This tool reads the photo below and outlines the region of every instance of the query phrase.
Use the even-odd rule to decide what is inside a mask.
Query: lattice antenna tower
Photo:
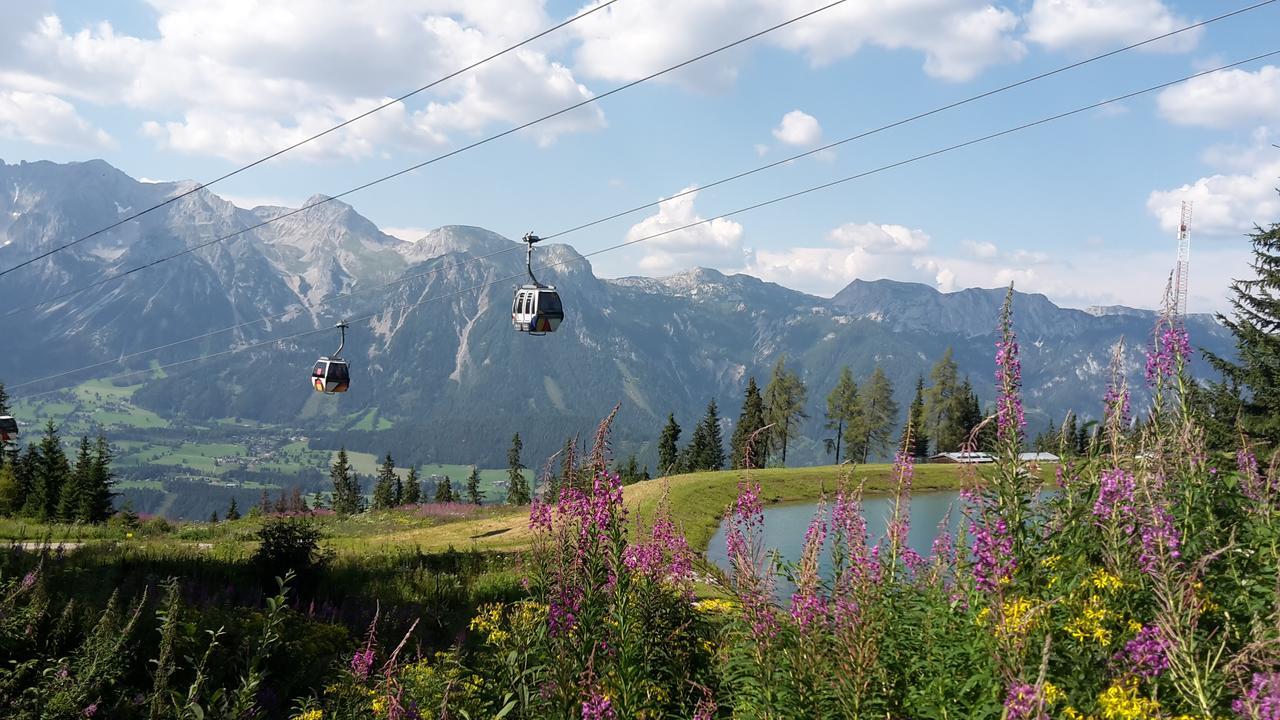
[[[1175,267],[1173,292],[1174,296],[1174,309],[1177,317],[1182,318],[1186,316],[1189,271],[1190,233],[1190,224],[1192,216],[1192,202],[1183,200],[1181,204],[1181,214],[1178,235],[1178,243],[1177,262]]]

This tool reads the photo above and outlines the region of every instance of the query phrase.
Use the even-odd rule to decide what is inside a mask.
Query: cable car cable
[[[32,257],[0,272],[0,277],[125,224],[200,190],[205,189],[300,147],[410,98],[542,38],[619,1],[607,0],[600,4],[565,20],[519,42],[429,83],[368,110],[331,127],[247,164],[205,183],[198,185],[79,238]]]
[[[270,218],[233,232],[204,242],[41,301],[12,310],[2,316],[7,316],[57,302],[63,299],[216,244],[388,181],[573,111],[740,45],[844,3],[849,0],[835,0],[827,4],[671,66],[524,123],[339,193]]]
[[[542,239],[557,238],[625,216],[695,192],[725,184],[851,142],[988,97],[1139,47],[1277,2],[1277,0],[1265,0],[1203,21],[1042,73],[942,106],[773,162],[677,193],[669,197],[639,205],[547,236]],[[487,259],[516,250],[519,245],[489,253],[470,257],[460,262],[401,277],[380,285],[363,288],[323,298],[311,304],[292,305],[284,311],[151,348],[122,355],[112,359],[51,375],[9,387],[13,388],[45,381],[95,368],[118,363],[131,358],[167,349],[252,325],[286,317],[300,311],[312,310],[326,304],[369,292],[373,292]],[[16,310],[0,316],[4,317]]]
[[[609,252],[769,206],[917,162],[1086,112],[1202,77],[1279,55],[1279,49],[1227,64],[1025,123],[888,164],[791,193],[769,199],[714,216],[586,253],[576,257],[539,266],[537,270],[545,270],[574,263]],[[101,378],[108,381],[210,359],[329,331],[333,328],[319,328],[305,331],[170,363]],[[523,272],[412,303],[384,307],[373,313],[351,319],[346,322],[357,323],[372,319],[385,312],[412,309],[427,303],[449,299],[492,286],[508,283],[526,277]],[[31,394],[24,397],[37,397],[66,390],[69,386]],[[13,388],[33,384],[39,380],[9,386]]]

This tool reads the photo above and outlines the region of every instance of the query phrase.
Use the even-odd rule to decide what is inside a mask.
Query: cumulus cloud
[[[979,258],[992,258],[998,255],[998,247],[989,241],[978,241],[966,240],[962,242],[962,246],[969,250],[972,255]]]
[[[817,145],[822,137],[822,132],[819,122],[811,115],[797,109],[785,114],[778,125],[772,132],[773,136],[781,142],[788,145],[805,147]]]
[[[827,237],[836,244],[858,248],[870,253],[881,254],[918,253],[929,249],[930,236],[921,230],[908,228],[903,225],[867,223],[862,224],[847,223],[831,230]]]
[[[704,220],[695,209],[697,192],[662,200],[656,213],[632,226],[625,237],[627,242],[648,238],[640,247],[644,250],[638,264],[641,270],[650,275],[663,275],[690,269],[696,266],[736,269],[741,267],[746,253],[742,245],[743,225],[728,219],[718,219],[685,229],[679,229]],[[686,192],[694,188],[686,188],[680,192]]]
[[[22,33],[9,28],[22,52],[0,54],[0,88],[47,93],[106,106],[124,105],[144,114],[143,132],[165,149],[242,159],[275,150],[385,102],[389,97],[461,67],[542,28],[549,22],[538,0],[491,3],[439,0],[352,4],[338,0],[282,0],[265,5],[254,0],[231,0],[213,5],[151,0],[156,17],[155,36],[137,37],[121,33],[106,22],[78,30],[68,29],[55,13],[30,20]],[[525,47],[403,105],[388,108],[306,148],[311,155],[369,156],[386,144],[403,148],[431,148],[497,124],[512,124],[591,96],[569,68],[550,59],[543,51]],[[558,118],[528,133],[538,144],[548,144],[561,134],[603,127],[602,111],[593,107]]]
[[[1173,123],[1217,128],[1246,127],[1262,122],[1280,121],[1280,67],[1268,64],[1255,72],[1238,69],[1222,71],[1173,86],[1160,93],[1157,101],[1160,114]]]
[[[1160,0],[1036,0],[1025,20],[1027,27],[1026,38],[1051,50],[1074,49],[1087,50],[1124,45],[1169,32],[1188,25],[1191,21],[1177,16]],[[1202,32],[1198,29],[1182,33],[1167,40],[1142,47],[1146,51],[1183,52],[1194,49]]]
[[[931,76],[954,81],[969,80],[988,67],[1021,59],[1027,50],[1012,34],[1019,22],[1016,13],[982,0],[918,0],[899,3],[846,3],[767,35],[759,41],[804,54],[813,65],[824,65],[854,54],[866,46],[923,53],[924,71]],[[619,3],[576,23],[570,30],[582,41],[575,54],[575,69],[587,76],[619,81],[634,80],[703,52],[709,47],[728,42],[815,9],[809,0],[653,0],[643,3]],[[704,89],[722,89],[734,81],[749,49],[745,48],[677,72],[669,80]]]
[[[98,148],[113,147],[116,142],[104,131],[94,127],[79,114],[74,106],[60,98],[50,94],[0,90],[0,137],[48,145],[61,145]]]
[[[1206,160],[1225,172],[1209,175],[1172,189],[1151,191],[1147,201],[1147,210],[1157,218],[1163,231],[1171,234],[1176,232],[1180,221],[1180,205],[1183,200],[1193,201],[1192,234],[1237,239],[1256,225],[1269,222],[1280,214],[1280,197],[1276,191],[1276,179],[1280,174],[1280,154],[1268,143],[1272,135],[1264,128],[1253,133],[1253,144],[1247,147],[1225,146],[1214,147],[1205,153]]]

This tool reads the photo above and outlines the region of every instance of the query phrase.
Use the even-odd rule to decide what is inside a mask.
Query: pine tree
[[[725,451],[723,441],[723,435],[720,425],[717,404],[713,398],[708,404],[704,417],[701,423],[703,434],[703,443],[697,461],[699,470],[707,471],[723,469],[725,462]]]
[[[677,471],[681,473],[688,472],[696,472],[704,469],[702,464],[706,459],[710,451],[710,441],[704,423],[700,422],[694,426],[689,443],[683,450],[677,462]]]
[[[380,468],[373,494],[372,503],[372,508],[377,510],[393,508],[396,504],[395,487],[398,480],[394,467],[394,462],[388,452]]]
[[[70,466],[63,449],[57,426],[50,419],[46,425],[44,435],[38,444],[34,458],[35,463],[32,469],[30,493],[24,507],[24,514],[40,521],[49,521],[57,518],[63,485],[69,480]]]
[[[752,376],[748,381],[740,415],[731,438],[730,463],[732,469],[742,469],[749,459],[752,468],[764,467],[767,455],[767,438],[760,437],[752,447],[751,458],[747,457],[747,444],[753,434],[765,426],[763,399],[755,380]]]
[[[20,509],[21,497],[13,462],[0,466],[0,517],[6,517],[14,515]]]
[[[113,514],[113,500],[116,494],[113,490],[115,478],[111,468],[113,453],[104,435],[100,431],[95,440],[91,473],[87,488],[81,498],[82,505],[81,514],[92,523],[103,523]]]
[[[467,501],[472,504],[477,506],[482,505],[485,493],[480,488],[480,475],[478,469],[473,465],[467,481],[466,492],[467,490]]]
[[[333,485],[332,508],[336,514],[345,516],[360,512],[361,499],[358,488],[358,484],[353,477],[345,448],[341,448],[331,468],[331,480]]]
[[[658,442],[659,464],[659,472],[663,475],[669,475],[677,473],[679,457],[678,443],[681,432],[681,428],[674,418],[674,414],[670,413],[667,422],[662,431]]]
[[[842,444],[845,428],[854,425],[858,411],[858,389],[849,367],[845,366],[841,370],[839,380],[827,398],[826,422],[825,427],[834,431],[834,438],[825,439],[827,453],[835,452],[835,464],[840,465]]]
[[[513,438],[511,447],[508,452],[508,490],[507,503],[511,505],[528,505],[531,500],[528,484],[523,472],[525,467],[521,461],[522,443],[519,435],[517,432]]]
[[[1242,430],[1259,439],[1269,441],[1274,448],[1280,445],[1280,315],[1280,223],[1273,223],[1265,230],[1259,226],[1249,235],[1253,256],[1250,264],[1255,278],[1245,280],[1236,279],[1230,285],[1231,318],[1219,312],[1217,319],[1234,335],[1237,360],[1232,362],[1211,353],[1205,353],[1206,360],[1224,376],[1222,382],[1215,384],[1214,394],[1220,398],[1234,397]],[[1229,406],[1218,411],[1220,415],[1230,415]]]
[[[437,503],[453,503],[456,499],[453,492],[450,476],[445,475],[442,482],[438,486],[435,495],[434,501]]]
[[[1076,451],[1076,440],[1078,433],[1077,421],[1074,412],[1068,412],[1060,431],[1060,437],[1059,446],[1064,455],[1074,455]]]
[[[968,444],[975,429],[982,425],[985,418],[981,408],[981,404],[967,375],[957,392],[956,401],[958,408],[953,425],[953,431],[959,439],[959,444],[956,449]],[[984,425],[982,433],[977,438],[977,450],[983,450],[993,447],[995,436],[995,422]]]
[[[923,458],[928,456],[929,450],[929,438],[925,408],[925,389],[923,375],[919,375],[917,382],[915,395],[908,411],[908,417],[907,428],[910,433],[910,444],[909,451],[915,458]]]
[[[238,520],[242,517],[239,511],[237,502],[235,497],[232,497],[225,515],[225,520],[232,521]]]
[[[211,524],[216,524],[220,521],[216,510],[212,511],[208,522]]]
[[[893,432],[898,417],[898,407],[893,398],[893,385],[878,365],[860,395],[860,411],[862,431],[862,462],[866,463],[870,455],[884,456],[890,454],[895,446]]]
[[[3,382],[0,382],[0,416],[11,415],[9,404],[9,398]],[[0,468],[10,461],[12,456],[7,448],[2,444],[0,444]]]
[[[318,489],[314,491],[311,502],[311,507],[315,510],[320,510],[325,508],[325,498],[322,492]]]
[[[785,466],[789,441],[799,437],[801,421],[808,417],[804,410],[807,393],[806,389],[798,374],[787,370],[785,363],[785,356],[779,356],[772,370],[772,375],[763,396],[765,423],[772,426],[769,433],[771,449],[780,449],[782,466]]]
[[[924,414],[927,433],[935,442],[937,452],[957,452],[966,441],[959,417],[963,400],[959,389],[958,378],[958,368],[953,358],[953,350],[949,345],[941,357],[932,368],[930,374],[931,384],[925,393],[924,402]]]
[[[403,491],[402,504],[413,505],[418,505],[421,501],[421,482],[416,467],[411,467],[404,482]]]
[[[57,516],[62,522],[89,523],[87,495],[92,482],[93,462],[88,436],[82,436],[75,463],[67,481],[63,486],[59,501]]]
[[[12,468],[17,489],[17,501],[12,511],[16,515],[29,515],[27,505],[32,497],[35,467],[37,463],[35,444],[27,444],[23,453],[9,464]]]

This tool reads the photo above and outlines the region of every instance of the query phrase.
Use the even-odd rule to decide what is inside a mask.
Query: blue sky
[[[1196,202],[1190,311],[1222,310],[1227,280],[1246,274],[1248,228],[1279,220],[1280,61],[1273,59],[1174,88],[593,259],[598,275],[665,275],[700,265],[746,273],[829,296],[852,280],[885,277],[927,283],[944,290],[1009,283],[1075,307],[1097,304],[1155,305],[1174,259],[1176,206],[1184,198]],[[411,238],[440,224],[476,224],[515,238],[530,228],[545,235],[710,181],[1243,5],[1152,0],[900,0],[880,4],[852,0],[729,53],[632,89],[531,132],[506,138],[351,197],[348,202],[393,234]],[[210,178],[525,37],[584,8],[580,3],[536,0],[226,1],[212,9],[174,0],[11,3],[0,9],[0,159],[69,161],[101,157],[136,177],[162,180]],[[503,60],[214,188],[237,204],[278,203],[296,206],[315,193],[333,194],[582,99],[824,4],[822,0],[619,0],[615,5]],[[919,154],[930,150],[1280,47],[1280,2],[1149,49],[1128,53],[733,183],[563,238],[583,253]]]

